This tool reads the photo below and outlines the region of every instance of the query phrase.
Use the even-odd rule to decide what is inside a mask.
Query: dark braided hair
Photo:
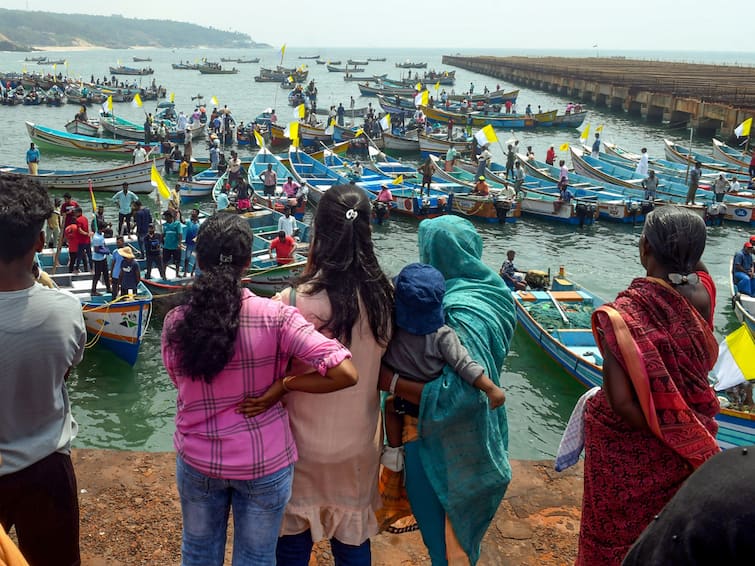
[[[685,275],[694,271],[695,267],[701,258],[706,244],[706,228],[703,219],[698,215],[680,206],[662,206],[654,210],[646,217],[643,234],[651,249],[656,260],[669,271]]]
[[[332,306],[332,315],[324,326],[347,347],[351,343],[352,329],[360,315],[360,299],[364,306],[371,331],[378,342],[386,344],[389,338],[393,305],[393,288],[380,267],[374,252],[370,227],[371,207],[369,199],[363,189],[353,184],[333,186],[325,192],[318,205],[314,221],[312,242],[305,271],[297,282],[297,286],[306,284],[313,294],[325,290]]]
[[[186,292],[183,301],[183,316],[169,331],[167,338],[169,343],[177,352],[178,363],[181,373],[195,380],[201,379],[208,383],[225,367],[233,355],[239,326],[242,292],[240,281],[242,274],[249,264],[251,255],[252,231],[244,219],[235,215],[221,212],[207,219],[200,227],[196,241],[196,253],[201,272]]]

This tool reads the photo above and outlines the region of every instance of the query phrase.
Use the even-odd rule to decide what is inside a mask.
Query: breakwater
[[[551,92],[586,103],[618,110],[642,117],[652,122],[667,122],[676,127],[692,127],[700,131],[730,135],[738,124],[755,114],[755,67],[639,60],[622,58],[506,57],[479,56],[475,57],[443,56],[443,63],[490,76],[515,84]]]

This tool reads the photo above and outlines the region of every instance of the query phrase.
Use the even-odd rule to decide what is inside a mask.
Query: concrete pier
[[[547,91],[581,102],[623,111],[657,122],[664,121],[676,127],[690,126],[701,132],[718,133],[729,137],[737,125],[755,114],[755,67],[636,60],[620,58],[500,57],[481,56],[475,57],[443,56],[443,64],[458,67],[493,77],[514,84]]]

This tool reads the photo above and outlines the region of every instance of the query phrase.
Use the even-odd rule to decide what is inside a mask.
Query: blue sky
[[[565,2],[561,0],[539,0],[533,3],[498,0],[441,0],[413,2],[390,0],[369,3],[356,0],[291,0],[275,2],[222,2],[215,4],[202,0],[130,0],[117,2],[96,2],[86,0],[3,0],[3,8],[109,15],[115,13],[128,17],[179,20],[247,33],[256,41],[278,46],[283,43],[295,47],[422,47],[483,52],[492,49],[592,49],[596,43],[602,50],[623,50],[750,51],[747,31],[737,32],[737,22],[755,22],[755,2],[744,0],[720,0],[714,3],[701,0],[638,0],[623,3],[601,2]]]

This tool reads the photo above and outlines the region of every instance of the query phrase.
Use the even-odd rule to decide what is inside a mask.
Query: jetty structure
[[[512,83],[555,93],[579,101],[626,112],[646,119],[651,122],[665,121],[676,127],[692,127],[702,133],[730,135],[736,126],[755,113],[755,67],[632,59],[621,57],[597,58],[537,57],[447,56],[442,59],[444,65],[454,66]]]

